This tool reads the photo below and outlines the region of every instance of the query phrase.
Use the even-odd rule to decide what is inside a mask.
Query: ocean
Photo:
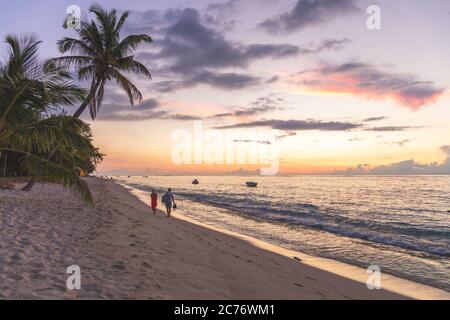
[[[313,255],[337,260],[366,268],[371,265],[378,265],[383,272],[450,291],[450,176],[302,176],[268,177],[209,176],[201,177],[175,176],[154,176],[146,178],[141,177],[117,178],[122,184],[144,191],[150,191],[153,187],[161,194],[168,186],[174,189],[179,211],[190,218],[205,224],[223,228],[260,239],[279,246]],[[258,182],[258,188],[246,187],[246,181]],[[200,185],[193,185],[192,181],[196,178],[200,180]]]

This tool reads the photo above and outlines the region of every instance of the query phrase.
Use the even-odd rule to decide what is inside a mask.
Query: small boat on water
[[[256,188],[258,184],[259,183],[253,182],[246,182],[247,187]]]
[[[199,180],[195,179],[192,183],[193,185],[197,185],[200,184]]]

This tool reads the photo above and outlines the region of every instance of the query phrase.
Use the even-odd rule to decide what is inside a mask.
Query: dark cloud
[[[441,150],[442,151],[448,156],[450,157],[450,145],[445,145],[440,148]]]
[[[185,84],[188,84],[188,86],[194,86],[197,84],[209,84],[216,87],[221,88],[235,90],[249,87],[258,84],[260,80],[256,77],[250,75],[234,73],[216,73],[209,71],[204,71],[195,74],[182,82]]]
[[[200,116],[190,115],[186,114],[172,113],[166,113],[166,115],[162,116],[161,119],[172,120],[187,121],[200,120],[204,119]]]
[[[121,97],[113,93],[113,97],[119,98],[117,102],[113,102],[110,98],[108,102],[102,104],[102,108],[97,120],[102,121],[139,121],[151,119],[188,121],[186,120],[197,120],[201,119],[200,117],[189,115],[171,113],[163,109],[159,101],[155,99],[151,99],[145,100],[142,104],[131,107],[127,101],[123,101]]]
[[[367,118],[362,121],[366,122],[372,122],[384,120],[388,118],[389,117],[381,116],[379,117],[373,117]]]
[[[175,12],[171,9],[164,11],[150,9],[146,11],[131,11],[127,22],[124,26],[124,32],[127,34],[138,34],[143,33],[152,35],[152,37],[163,34],[166,27],[168,23],[175,21],[177,18]]]
[[[276,140],[282,140],[288,137],[295,136],[298,134],[295,132],[285,132],[287,133],[277,136],[276,135]]]
[[[270,97],[260,97],[245,108],[238,108],[231,111],[217,114],[210,117],[213,118],[237,117],[250,116],[254,116],[264,114],[269,112],[284,109],[280,105],[280,99],[274,99]]]
[[[316,45],[317,44],[312,44],[308,47],[300,47],[299,49],[299,53],[302,54],[310,54],[319,53],[327,50],[336,51],[342,50],[345,46],[351,42],[351,40],[346,38],[342,38],[344,39],[326,39]]]
[[[335,171],[334,174],[355,175],[424,175],[428,174],[432,175],[437,174],[450,174],[450,158],[447,158],[443,163],[439,163],[435,162],[427,164],[422,164],[418,163],[413,160],[408,160],[394,163],[387,165],[378,166],[371,168],[366,165],[359,165],[354,168],[348,168],[347,170],[339,171]]]
[[[410,139],[402,139],[404,140],[397,141],[383,142],[379,142],[379,144],[387,145],[390,146],[394,146],[403,147],[408,143],[414,140]]]
[[[272,34],[287,33],[303,29],[309,26],[327,22],[339,16],[340,16],[359,11],[353,0],[298,0],[294,8],[290,11],[266,20],[259,24],[261,28]]]
[[[390,99],[413,110],[416,110],[425,105],[433,103],[443,94],[444,90],[438,87],[431,81],[418,81],[415,76],[407,74],[400,74],[388,72],[369,64],[352,62],[340,65],[326,65],[320,68],[312,70],[308,70],[292,75],[291,82],[297,85],[307,87],[313,90],[320,91],[339,92],[362,96],[371,99]]]
[[[306,121],[302,120],[262,120],[236,124],[218,127],[216,128],[218,129],[245,128],[260,127],[269,127],[273,129],[283,130],[288,131],[304,131],[309,130],[332,131],[345,131],[359,128],[363,125],[358,124],[343,122],[326,122],[310,120]]]
[[[348,140],[350,142],[357,142],[366,140],[365,138],[355,137]]]
[[[279,76],[274,76],[270,78],[265,81],[266,84],[269,84],[277,82],[280,78]]]
[[[170,80],[157,82],[154,86],[157,91],[164,93],[172,92],[181,89],[191,88],[201,84],[207,84],[218,88],[230,90],[237,90],[250,87],[260,83],[260,79],[247,74],[231,73],[219,73],[208,71],[204,71],[191,74],[192,75],[187,74],[180,80]]]
[[[208,4],[208,5],[202,17],[205,24],[209,25],[222,32],[228,32],[236,29],[239,22],[234,18],[236,17],[241,3],[245,2],[241,0],[229,0],[222,2],[215,2]]]
[[[219,2],[215,2],[209,3],[206,9],[206,13],[211,13],[219,15],[234,13],[237,11],[237,7],[241,0],[227,0],[229,1]]]
[[[156,82],[153,84],[153,88],[157,91],[161,93],[168,93],[181,89],[189,87],[189,84],[186,82],[185,84],[183,81],[175,80],[168,80],[166,81],[162,81]]]
[[[147,110],[153,110],[161,106],[158,100],[154,99],[149,99],[142,102],[142,103],[133,107],[135,111],[136,110],[140,111]]]
[[[275,110],[274,108],[267,106],[264,106],[260,107],[253,107],[245,109],[240,109],[234,110],[230,112],[221,113],[211,116],[211,118],[216,118],[233,117],[237,117],[250,116],[259,115],[271,111]]]
[[[168,92],[201,84],[205,84],[224,89],[243,89],[261,83],[259,77],[244,72],[236,73],[229,70],[238,68],[243,69],[248,68],[251,63],[259,59],[280,59],[321,52],[325,50],[339,50],[348,43],[349,39],[327,39],[316,45],[312,43],[304,48],[289,44],[244,44],[226,39],[224,33],[205,22],[205,16],[195,9],[189,8],[187,9],[170,9],[161,14],[151,10],[140,15],[134,13],[133,17],[138,15],[134,20],[143,22],[141,26],[133,24],[128,30],[147,28],[155,33],[155,40],[151,49],[139,53],[138,58],[151,66],[154,73],[171,79],[155,85],[156,89],[163,92]],[[215,4],[209,9],[221,7],[221,4]],[[153,25],[156,23],[160,24],[157,31]]]
[[[263,140],[250,140],[246,139],[244,140],[233,140],[233,142],[238,143],[255,143],[269,145],[273,144],[269,141]]]
[[[382,127],[374,127],[365,129],[366,131],[385,132],[395,132],[408,130],[417,128],[421,128],[420,127],[408,126],[384,126]]]

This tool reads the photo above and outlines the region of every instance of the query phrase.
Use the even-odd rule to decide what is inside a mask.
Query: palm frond
[[[82,121],[69,116],[54,116],[16,128],[11,129],[2,137],[11,145],[19,149],[30,150],[34,149],[39,153],[48,153],[54,149],[72,148],[89,154],[93,153],[94,148],[91,144],[92,136],[88,125]]]
[[[111,75],[116,81],[119,87],[123,89],[126,93],[129,99],[132,106],[134,106],[135,100],[137,100],[140,104],[142,101],[142,94],[134,84],[118,71],[116,70],[111,70]]]
[[[117,64],[119,70],[122,70],[128,73],[141,74],[151,79],[152,77],[150,72],[145,65],[135,60],[134,61],[134,56],[130,56],[119,59]]]
[[[130,13],[124,12],[118,17],[117,9],[107,10],[96,4],[89,7],[89,12],[93,14],[92,21],[85,17],[81,20],[81,28],[77,29],[78,39],[64,38],[57,43],[61,54],[71,54],[54,60],[56,64],[60,64],[76,69],[78,79],[83,81],[92,79],[89,95],[87,101],[83,102],[74,115],[78,117],[89,107],[91,117],[95,119],[103,101],[106,81],[114,80],[126,93],[133,106],[135,100],[142,101],[142,95],[135,85],[120,72],[131,73],[145,76],[151,79],[151,74],[146,66],[134,58],[133,54],[140,44],[152,43],[152,38],[148,35],[143,34],[135,35],[130,35],[121,40],[120,33]]]
[[[86,182],[81,179],[77,170],[67,168],[30,152],[18,149],[10,148],[4,148],[0,147],[0,151],[5,151],[25,155],[22,164],[29,172],[33,172],[38,177],[45,177],[60,182],[64,187],[69,188],[81,197],[81,199],[89,203],[93,204],[93,197]]]
[[[130,35],[125,38],[118,44],[116,49],[115,50],[117,55],[122,56],[128,55],[131,52],[137,49],[139,45],[143,44],[144,43],[150,44],[154,41],[153,40],[150,36],[144,34],[141,34],[137,35]]]
[[[57,42],[58,48],[60,52],[64,54],[65,53],[70,52],[88,57],[92,57],[95,56],[95,51],[89,45],[82,41],[81,40],[67,37],[65,37]]]
[[[89,66],[93,64],[94,63],[94,59],[90,57],[86,56],[62,56],[60,57],[54,58],[53,57],[52,62],[59,66],[63,66],[63,67],[76,69]]]

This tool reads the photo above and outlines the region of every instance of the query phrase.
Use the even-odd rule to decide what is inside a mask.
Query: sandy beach
[[[29,194],[13,190],[0,190],[0,221],[2,228],[0,239],[0,299],[403,299],[414,298],[429,299],[434,298],[449,299],[447,292],[393,277],[383,275],[383,290],[368,290],[365,283],[367,275],[363,269],[282,249],[245,237],[195,224],[176,213],[170,220],[161,211],[155,216],[150,213],[149,207],[127,189],[112,182],[93,178],[87,178],[95,199],[95,207],[88,206],[62,187],[52,184],[39,184]],[[70,291],[66,287],[66,267],[77,264],[81,269],[81,290]]]

